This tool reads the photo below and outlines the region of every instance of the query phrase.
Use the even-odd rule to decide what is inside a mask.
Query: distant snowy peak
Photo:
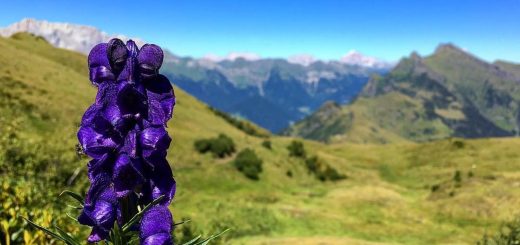
[[[249,61],[253,61],[260,60],[261,56],[255,53],[249,52],[231,52],[225,56],[221,56],[209,53],[201,58],[203,60],[214,62],[229,61],[234,61],[238,59],[243,59]]]
[[[384,61],[374,57],[366,56],[359,52],[355,50],[350,50],[347,54],[343,56],[338,60],[328,60],[328,62],[339,62],[346,65],[357,66],[365,68],[380,69],[388,69],[392,67],[394,63]],[[287,60],[288,62],[305,66],[309,66],[314,63],[322,61],[311,55],[305,54],[298,55],[290,56]],[[326,60],[322,62],[327,62]]]
[[[299,64],[304,66],[308,66],[317,61],[317,60],[314,56],[307,54],[301,54],[299,55],[295,55],[291,56],[286,60],[289,62],[295,64]]]
[[[86,54],[90,51],[93,46],[102,42],[106,42],[112,38],[119,38],[126,41],[130,38],[123,35],[115,34],[108,34],[94,27],[67,23],[54,22],[50,22],[43,20],[38,20],[27,18],[4,28],[0,28],[0,36],[8,37],[19,32],[26,32],[41,36],[54,46],[57,47],[77,51]],[[132,38],[140,47],[144,42],[140,39]]]
[[[374,57],[368,56],[366,56],[359,52],[355,50],[351,50],[345,55],[340,58],[340,62],[350,65],[354,65],[359,66],[373,68],[389,68],[394,65],[393,64],[389,62],[384,61]]]

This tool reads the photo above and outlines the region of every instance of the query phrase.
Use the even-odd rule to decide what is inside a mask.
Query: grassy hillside
[[[472,244],[487,231],[494,231],[501,222],[512,218],[518,213],[520,176],[519,139],[462,140],[453,139],[421,144],[406,142],[386,145],[356,144],[347,143],[331,145],[303,140],[308,155],[317,155],[320,159],[347,176],[345,180],[321,182],[309,173],[302,158],[289,157],[287,146],[295,139],[284,137],[271,137],[271,150],[263,146],[264,138],[250,136],[229,123],[189,95],[176,88],[178,101],[174,117],[168,127],[174,140],[168,155],[178,184],[178,191],[172,208],[176,221],[187,218],[193,221],[177,229],[176,234],[181,239],[185,234],[212,233],[228,228],[233,229],[219,241],[223,244]],[[25,34],[20,34],[10,39],[0,39],[0,121],[0,139],[0,237],[5,237],[6,231],[19,242],[33,240],[37,245],[50,240],[39,233],[23,232],[24,225],[15,215],[27,216],[47,226],[54,222],[80,236],[85,236],[88,227],[74,228],[64,214],[65,204],[56,197],[61,190],[68,189],[85,192],[87,188],[86,175],[86,159],[79,159],[75,153],[75,132],[84,109],[92,102],[95,91],[87,79],[84,56],[71,52],[53,48],[41,39]],[[214,137],[223,132],[233,139],[239,151],[246,148],[252,148],[263,161],[263,170],[258,181],[248,179],[230,164],[235,155],[222,159],[215,159],[209,154],[198,154],[192,145],[199,139]],[[358,129],[360,139],[366,135],[377,138],[400,137],[386,131],[373,132],[368,124]]]
[[[325,107],[287,130],[286,134],[325,141],[338,142],[374,142],[383,143],[407,140],[421,142],[452,137],[474,138],[514,136],[518,131],[520,96],[520,69],[518,65],[502,62],[494,64],[487,63],[450,44],[440,45],[433,55],[423,58],[414,53],[410,57],[402,59],[390,73],[384,76],[374,76],[364,88],[359,97],[351,104],[337,110],[337,115],[328,115]],[[327,118],[332,117],[336,119],[332,121]]]

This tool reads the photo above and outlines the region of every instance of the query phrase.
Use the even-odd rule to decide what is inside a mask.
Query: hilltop
[[[452,137],[474,138],[514,136],[518,134],[520,101],[520,66],[506,62],[488,63],[451,44],[439,45],[434,54],[424,58],[415,53],[401,60],[391,72],[383,76],[373,76],[356,99],[349,105],[337,108],[333,114],[327,113],[331,107],[326,105],[316,112],[287,130],[286,134],[325,141],[376,142],[383,143],[405,141],[427,141]]]

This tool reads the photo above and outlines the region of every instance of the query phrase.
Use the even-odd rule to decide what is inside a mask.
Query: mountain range
[[[376,142],[381,143],[410,140],[415,141],[426,141],[450,137],[478,138],[483,137],[498,137],[518,135],[520,120],[520,65],[501,61],[490,63],[482,60],[452,44],[444,44],[439,46],[433,54],[427,57],[422,57],[415,53],[401,60],[392,71],[383,76],[374,76],[364,87],[360,94],[350,105],[342,106],[332,102],[324,104],[318,111],[285,131],[284,134],[332,142],[350,141],[355,142]]]
[[[256,55],[247,53],[233,53],[226,57],[208,56],[200,58],[180,57],[167,50],[162,71],[175,84],[205,103],[236,116],[245,118],[273,132],[278,132],[286,128],[292,123],[302,119],[317,109],[326,101],[334,101],[340,104],[349,103],[361,90],[372,74],[385,74],[393,64],[365,56],[356,51],[349,52],[339,60],[331,61],[316,60],[310,56],[295,56],[288,59],[262,58]],[[8,36],[20,32],[27,32],[41,36],[54,46],[80,52],[85,54],[96,44],[116,37],[126,40],[127,36],[116,34],[107,34],[94,27],[65,23],[59,23],[28,19],[24,19],[0,30],[0,36]],[[139,44],[145,43],[141,39],[132,38]]]

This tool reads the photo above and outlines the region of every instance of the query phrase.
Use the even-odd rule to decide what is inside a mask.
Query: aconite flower
[[[142,244],[172,244],[171,234],[173,227],[173,219],[168,207],[175,194],[176,184],[169,164],[166,159],[167,150],[171,141],[165,128],[168,120],[172,117],[175,98],[172,86],[168,79],[159,73],[163,58],[163,52],[157,45],[146,44],[140,50],[132,40],[125,43],[118,39],[113,39],[109,42],[96,45],[89,54],[88,61],[91,81],[98,89],[95,101],[85,112],[78,133],[78,139],[83,150],[92,160],[87,164],[89,178],[91,185],[87,193],[83,210],[78,219],[80,223],[93,227],[88,242],[96,242],[106,239],[115,223],[122,228],[137,211],[136,204],[145,205],[162,196],[162,200],[144,213],[139,227]]]

